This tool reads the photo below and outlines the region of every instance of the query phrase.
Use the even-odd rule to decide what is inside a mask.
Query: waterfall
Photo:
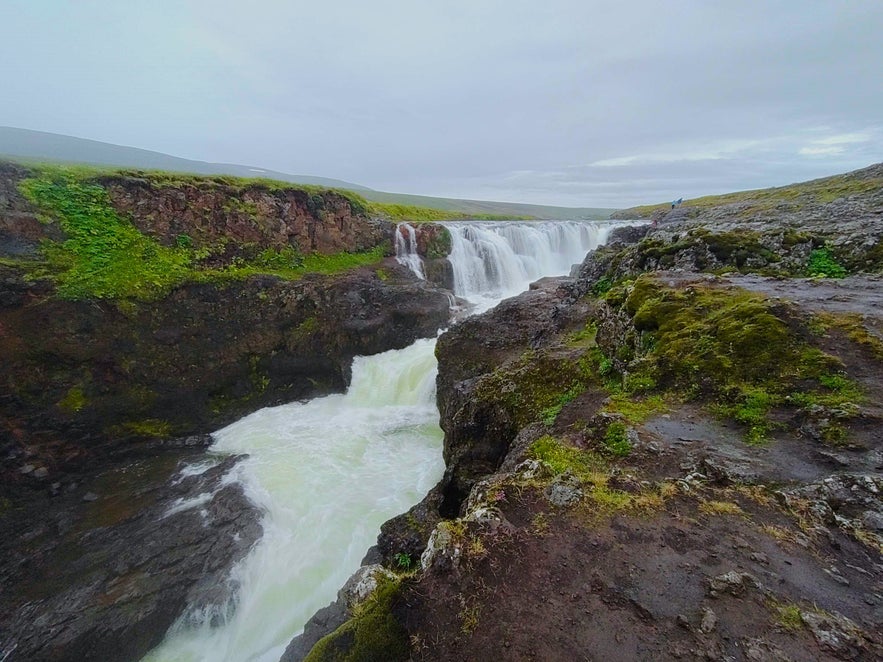
[[[404,349],[354,359],[352,383],[346,393],[260,410],[215,433],[212,454],[247,454],[228,479],[241,482],[248,496],[263,509],[263,536],[229,579],[238,589],[235,605],[219,605],[206,611],[190,610],[172,627],[163,643],[146,657],[144,662],[276,662],[293,636],[299,633],[310,616],[333,600],[338,590],[357,568],[366,550],[375,542],[381,524],[419,501],[443,475],[442,440],[435,400],[435,339],[423,339]],[[573,222],[514,223],[456,222],[443,224],[451,231],[455,292],[485,309],[516,293],[541,276],[567,274],[571,265],[605,240],[611,225]],[[396,235],[397,259],[416,258],[414,228],[400,226]],[[184,472],[199,472],[204,464],[185,468]]]
[[[452,249],[449,259],[453,266],[455,293],[475,304],[478,311],[486,310],[502,300],[527,289],[530,283],[542,277],[568,274],[572,265],[582,261],[588,252],[604,242],[613,226],[608,223],[593,223],[573,221],[550,221],[527,223],[499,222],[444,222],[452,237]]]
[[[418,278],[425,279],[422,261],[417,251],[416,236],[416,231],[412,226],[406,223],[400,223],[396,225],[395,238],[395,242],[396,260],[401,264],[408,267]]]

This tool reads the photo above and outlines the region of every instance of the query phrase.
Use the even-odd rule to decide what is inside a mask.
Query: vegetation
[[[191,258],[185,249],[165,247],[141,233],[128,221],[120,217],[111,207],[105,190],[100,186],[82,182],[60,170],[50,178],[30,179],[21,183],[22,191],[29,199],[58,220],[68,239],[60,243],[48,243],[43,247],[50,273],[56,274],[59,295],[66,298],[135,298],[150,299],[163,295],[189,275]]]
[[[719,289],[698,285],[683,289],[667,288],[646,274],[637,279],[618,299],[620,309],[631,317],[637,336],[626,340],[615,361],[602,356],[597,362],[600,374],[614,372],[605,379],[610,389],[630,394],[655,391],[633,415],[637,416],[664,406],[661,395],[667,392],[676,397],[707,402],[717,415],[732,418],[745,426],[747,442],[756,443],[765,440],[774,427],[769,415],[774,408],[788,404],[803,407],[814,405],[842,408],[861,400],[861,390],[844,375],[839,360],[812,347],[782,319],[773,313],[769,304],[760,297],[743,291]],[[614,407],[630,407],[621,396],[613,400]]]
[[[861,178],[851,174],[845,174],[787,186],[738,192],[721,195],[714,195],[685,200],[682,205],[689,209],[699,210],[731,204],[740,204],[739,215],[745,217],[772,210],[783,205],[792,205],[797,208],[806,204],[824,204],[832,202],[838,198],[871,193],[883,188],[883,177],[869,177]],[[617,215],[623,218],[647,218],[657,211],[669,209],[670,202],[641,206],[621,211]]]
[[[533,218],[529,216],[513,216],[483,213],[470,213],[393,203],[371,202],[368,206],[372,212],[389,217],[392,221],[417,223],[426,222],[433,222],[449,220],[529,220]]]
[[[812,251],[809,258],[807,268],[807,275],[812,276],[819,276],[833,278],[844,278],[847,274],[847,270],[837,261],[828,248],[823,247]]]
[[[618,422],[614,422],[609,425],[605,433],[603,440],[603,444],[607,451],[616,456],[622,457],[628,455],[631,451],[631,445],[629,441],[625,424]]]
[[[307,273],[332,274],[380,262],[385,252],[383,245],[361,252],[328,254],[312,253],[303,255],[293,247],[255,249],[250,246],[239,246],[239,252],[218,267],[215,253],[223,253],[227,247],[223,240],[217,247],[197,246],[188,234],[177,235],[173,246],[165,246],[141,232],[112,206],[107,191],[99,182],[99,171],[87,168],[42,166],[35,171],[35,176],[22,182],[20,187],[24,195],[43,211],[43,220],[48,223],[57,221],[67,238],[60,242],[45,242],[42,250],[45,261],[22,263],[32,277],[51,277],[57,282],[59,297],[71,299],[89,298],[151,300],[163,297],[176,286],[186,282],[214,282],[265,274],[293,280]],[[229,177],[207,178],[168,173],[150,173],[150,184],[157,186],[181,186],[195,183],[240,188],[272,185],[259,180],[241,180]],[[365,209],[358,199],[346,193],[354,212]],[[231,202],[249,213],[255,211],[247,203],[233,198]],[[317,192],[328,192],[317,187],[297,187],[315,192],[311,199],[323,199]],[[272,186],[283,187],[282,183],[273,181]],[[206,266],[213,258],[216,264]]]
[[[517,426],[522,427],[536,420],[554,421],[563,406],[587,388],[595,379],[592,365],[588,356],[575,360],[570,353],[540,352],[529,350],[510,364],[499,368],[489,375],[483,377],[478,388],[478,396],[489,402],[497,402],[507,410]]]
[[[353,617],[332,633],[320,639],[307,656],[304,662],[393,662],[409,659],[409,640],[406,632],[393,613],[393,606],[400,593],[400,581],[382,580],[376,590],[361,604],[355,608]]]

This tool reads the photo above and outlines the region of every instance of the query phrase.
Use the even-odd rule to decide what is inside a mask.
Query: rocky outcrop
[[[129,216],[136,227],[166,245],[173,246],[179,241],[191,241],[196,248],[222,245],[232,250],[243,247],[272,248],[293,247],[303,253],[316,252],[328,254],[343,251],[357,252],[369,249],[392,239],[393,227],[389,222],[369,218],[360,202],[339,192],[287,187],[279,184],[241,183],[221,177],[168,178],[137,172],[132,174],[103,177],[97,180],[107,191],[112,204],[120,212]]]
[[[880,435],[883,395],[879,276],[860,274],[842,280],[792,277],[881,271],[881,165],[800,197],[765,195],[698,210],[687,207],[657,212],[655,224],[614,232],[609,245],[591,254],[570,278],[544,284],[448,331],[439,341],[438,401],[445,438],[446,476],[426,501],[383,527],[378,551],[391,569],[398,549],[410,558],[422,553],[418,577],[402,580],[401,597],[387,616],[407,633],[412,660],[482,659],[500,654],[515,659],[877,659],[883,652],[880,630]],[[343,648],[315,650],[312,659],[333,659]]]
[[[550,404],[562,383],[578,379],[571,356],[567,351],[551,353],[536,351],[572,321],[575,309],[567,310],[564,305],[570,292],[556,279],[543,279],[528,292],[504,301],[488,313],[466,319],[440,338],[437,348],[439,363],[437,387],[441,426],[445,432],[444,456],[446,471],[441,487],[444,497],[440,506],[441,513],[446,517],[456,516],[472,485],[480,478],[494,472],[503,460],[520,428],[530,422],[529,417]]]
[[[4,590],[0,596],[0,657],[9,662],[32,660],[89,660],[124,661],[139,659],[160,642],[176,618],[221,620],[235,608],[238,586],[229,578],[232,567],[245,555],[260,535],[259,510],[247,500],[239,486],[222,479],[241,458],[231,457],[199,474],[187,476],[170,485],[167,465],[178,457],[146,458],[124,469],[110,470],[51,500],[36,500],[5,513],[0,523],[2,560],[0,570]]]
[[[332,255],[329,271],[338,271],[333,255],[368,250],[369,262],[389,251],[393,225],[370,217],[359,199],[347,193],[220,177],[208,178],[137,172],[98,177],[0,162],[0,254],[8,257],[0,267],[0,361],[2,379],[0,435],[2,495],[12,495],[21,485],[42,489],[63,477],[58,472],[152,440],[166,440],[209,431],[259,407],[345,389],[353,356],[404,347],[419,337],[431,336],[448,322],[449,295],[416,278],[390,260],[335,275],[310,274],[302,262],[315,254]],[[119,234],[99,237],[97,251],[144,234],[137,264],[144,287],[123,289],[128,295],[112,295],[113,288],[90,295],[88,284],[103,265],[88,258],[89,217],[107,220]],[[170,246],[188,266],[166,289],[153,287],[149,281],[163,277],[150,270],[151,255]],[[79,275],[84,288],[57,294],[67,263],[85,260],[89,266]],[[64,227],[78,236],[76,252],[64,253]],[[22,193],[36,184],[41,192],[40,210]],[[116,252],[117,278],[127,274],[125,257]],[[281,276],[258,275],[264,268]],[[50,256],[45,241],[57,248]]]
[[[273,277],[253,277],[240,283],[184,285],[160,301],[150,303],[59,300],[45,294],[46,286],[8,278],[7,305],[0,310],[0,364],[3,374],[4,489],[33,477],[19,473],[27,463],[49,470],[39,484],[54,483],[56,472],[73,462],[94,462],[96,454],[127,447],[138,440],[167,439],[212,430],[258,407],[344,390],[349,381],[351,358],[406,346],[419,337],[431,336],[448,321],[448,295],[415,280],[398,265],[389,264],[383,280],[369,268],[338,276],[308,276],[296,282]]]

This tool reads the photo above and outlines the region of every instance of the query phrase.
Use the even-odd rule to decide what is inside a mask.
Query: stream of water
[[[206,612],[190,610],[172,628],[161,645],[147,656],[143,662],[277,662],[291,638],[300,632],[311,615],[332,601],[375,540],[382,523],[418,502],[443,475],[442,437],[435,400],[435,339],[421,339],[408,347],[354,360],[352,383],[346,393],[260,410],[215,433],[211,454],[248,453],[228,479],[241,482],[250,498],[264,509],[262,538],[229,578],[238,587],[235,604],[219,605]],[[445,223],[451,233],[455,293],[484,311],[540,277],[565,274],[592,249],[605,241],[611,225],[579,222],[497,223]],[[396,240],[398,259],[423,278],[412,227],[401,225]],[[185,468],[184,472],[199,472],[205,465]],[[176,508],[201,505],[180,503]]]

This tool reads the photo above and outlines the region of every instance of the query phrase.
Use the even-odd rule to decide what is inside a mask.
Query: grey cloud
[[[878,69],[883,59],[883,5],[876,0],[782,0],[717,3],[637,1],[618,3],[553,0],[548,2],[452,0],[444,3],[399,1],[316,3],[267,0],[250,3],[158,0],[150,5],[105,2],[37,3],[9,0],[8,20],[0,22],[0,57],[11,66],[0,103],[0,123],[65,133],[148,148],[197,159],[247,163],[280,170],[338,177],[385,190],[585,206],[611,206],[789,182],[857,167],[883,159],[883,134],[878,128],[883,89]],[[819,143],[844,134],[865,134],[864,142]]]

